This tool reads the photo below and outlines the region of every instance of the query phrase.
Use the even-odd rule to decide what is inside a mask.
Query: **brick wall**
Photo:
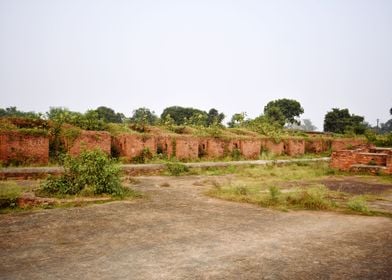
[[[79,155],[82,151],[87,150],[91,150],[98,149],[108,154],[112,153],[111,152],[111,136],[108,132],[100,131],[81,131],[80,135],[76,139],[72,140],[64,139],[65,147],[69,155],[75,156]]]
[[[0,161],[6,164],[41,164],[43,165],[49,163],[49,138],[46,136],[32,135],[26,134],[16,131],[5,131],[0,134]]]
[[[197,159],[199,154],[199,141],[197,138],[187,137],[180,137],[175,139],[175,157],[180,160],[188,160]]]
[[[284,148],[285,154],[289,155],[290,156],[303,155],[305,152],[305,141],[302,139],[288,139],[284,140]]]
[[[346,171],[350,170],[351,165],[355,164],[356,162],[356,152],[353,150],[342,150],[338,151],[332,152],[330,164],[330,167],[333,168],[340,170]]]
[[[316,154],[328,151],[330,149],[331,145],[331,140],[329,139],[314,138],[312,139],[306,139],[305,142],[305,153],[316,153]]]
[[[113,147],[118,151],[119,156],[129,161],[141,155],[141,154],[145,148],[148,148],[151,153],[155,155],[158,147],[156,138],[151,136],[145,136],[133,134],[122,134],[113,137],[112,141]],[[163,139],[160,143],[165,144],[165,139]],[[165,147],[167,146],[162,146]]]
[[[350,138],[346,139],[333,139],[331,142],[331,150],[334,151],[357,148],[363,146],[365,146],[367,143],[368,142],[364,139],[359,139]]]
[[[283,141],[277,143],[272,139],[264,139],[262,140],[261,141],[261,146],[263,150],[276,155],[280,155],[284,153],[284,145]]]
[[[261,141],[259,140],[241,140],[240,143],[240,150],[243,157],[247,159],[258,159],[260,155],[261,145]]]

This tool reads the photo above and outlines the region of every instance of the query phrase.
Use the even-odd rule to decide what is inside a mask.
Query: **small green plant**
[[[41,186],[41,192],[45,194],[64,195],[73,195],[82,193],[105,194],[110,194],[114,196],[123,196],[125,193],[125,189],[121,186],[120,177],[120,167],[112,160],[103,152],[99,150],[95,150],[93,151],[84,151],[78,157],[74,158],[68,155],[65,157],[63,162],[65,171],[63,175],[59,177],[49,177]]]
[[[367,214],[369,211],[365,198],[362,196],[355,196],[348,201],[347,206],[349,209],[353,211]]]
[[[189,168],[185,165],[181,163],[167,163],[166,166],[168,171],[170,175],[175,176],[180,176],[180,175],[185,173],[189,171]]]
[[[240,149],[236,148],[234,148],[231,153],[231,156],[233,160],[240,160],[241,158],[241,153]]]
[[[279,198],[281,194],[281,192],[279,188],[275,186],[271,186],[269,189],[269,193],[270,197],[269,199],[271,203],[276,204],[279,200]]]
[[[328,209],[332,206],[332,202],[327,198],[327,189],[323,185],[318,187],[303,188],[297,191],[289,194],[286,199],[288,204],[293,206],[297,206],[301,208],[319,210],[324,210]]]

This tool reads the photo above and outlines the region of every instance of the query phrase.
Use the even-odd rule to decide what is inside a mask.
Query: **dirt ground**
[[[283,212],[262,208],[252,205],[223,201],[207,197],[202,193],[209,187],[204,177],[191,176],[187,177],[140,177],[134,188],[146,194],[146,198],[140,200],[115,202],[78,208],[42,210],[35,212],[0,215],[0,279],[392,279],[392,218],[346,215],[330,212],[299,211]],[[227,180],[226,176],[213,178],[217,180]]]

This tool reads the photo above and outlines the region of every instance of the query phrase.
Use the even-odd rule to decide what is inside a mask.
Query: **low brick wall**
[[[134,134],[121,134],[112,138],[112,144],[114,148],[117,152],[119,156],[127,160],[127,161],[131,161],[135,158],[141,155],[144,149],[148,148],[152,155],[155,155],[157,151],[157,142],[155,137],[149,136],[145,136]],[[162,143],[164,144],[166,139],[162,139]]]
[[[197,138],[189,137],[181,137],[175,139],[175,157],[180,160],[191,160],[198,159],[199,153],[199,141]]]
[[[357,164],[373,165],[386,166],[387,159],[388,155],[383,153],[371,153],[364,152],[360,153],[357,153],[356,155],[356,159],[355,159]]]
[[[111,136],[108,132],[100,131],[81,131],[80,135],[75,139],[71,140],[67,139],[64,139],[65,146],[67,153],[73,156],[78,156],[82,151],[87,150],[91,150],[98,149],[104,152],[109,155],[111,152]]]
[[[272,139],[262,139],[261,142],[261,147],[263,150],[264,151],[268,151],[268,152],[276,155],[280,155],[284,153],[284,143],[285,142],[281,141],[278,143],[277,143]]]
[[[331,142],[331,149],[332,151],[336,151],[350,149],[354,149],[356,148],[365,146],[367,143],[368,142],[364,139],[360,139],[349,138],[345,139],[333,139]]]
[[[342,150],[338,151],[332,152],[330,164],[330,167],[333,168],[344,171],[346,171],[350,170],[351,166],[356,163],[356,152],[353,150]]]
[[[305,142],[305,153],[313,153],[317,154],[325,152],[329,150],[331,146],[331,140],[329,139],[314,138],[312,139],[306,139]]]
[[[240,143],[240,150],[243,157],[247,159],[258,159],[260,155],[261,149],[261,141],[259,140],[241,140]]]
[[[228,142],[220,139],[213,138],[211,139],[207,139],[206,151],[207,157],[213,159],[218,158],[222,158],[226,156],[228,152]]]
[[[286,139],[288,140],[284,140],[284,151],[286,155],[292,156],[303,155],[305,152],[305,141],[302,139]]]
[[[0,161],[6,165],[11,164],[38,164],[43,165],[49,163],[49,139],[47,136],[33,135],[27,134],[17,131],[4,131],[0,133]]]

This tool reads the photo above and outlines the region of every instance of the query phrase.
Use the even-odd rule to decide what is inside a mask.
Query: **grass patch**
[[[364,196],[355,196],[348,200],[347,205],[348,208],[353,211],[365,214],[369,214],[370,213],[366,200]]]

